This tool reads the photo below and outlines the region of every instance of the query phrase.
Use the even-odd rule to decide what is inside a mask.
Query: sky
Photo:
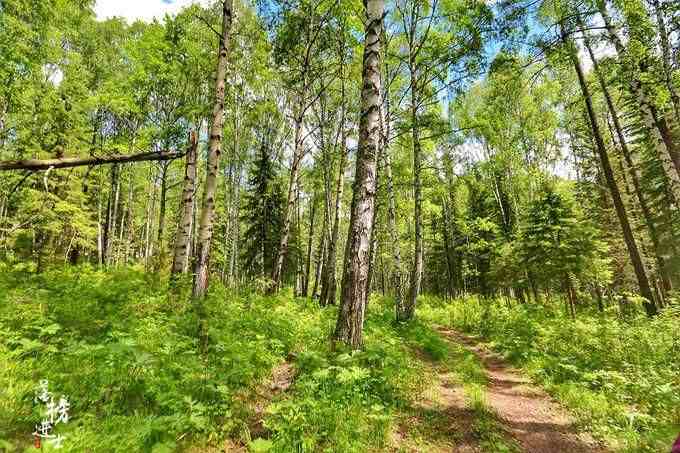
[[[161,20],[166,13],[171,14],[175,14],[185,6],[194,3],[208,4],[208,0],[97,0],[94,10],[99,19],[104,19],[112,17],[122,17],[126,19],[130,22],[137,20],[150,21],[154,18]]]

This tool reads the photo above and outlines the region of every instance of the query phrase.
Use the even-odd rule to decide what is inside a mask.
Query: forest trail
[[[393,451],[415,453],[426,452],[433,453],[481,453],[485,451],[480,445],[475,424],[476,414],[467,402],[468,398],[458,376],[444,366],[436,364],[428,358],[425,353],[418,352],[419,359],[426,363],[430,369],[428,374],[433,377],[426,390],[408,409],[405,416],[392,434]]]
[[[270,376],[255,389],[254,398],[246,403],[253,409],[252,417],[247,421],[249,437],[254,440],[261,437],[266,439],[268,436],[267,429],[263,426],[266,410],[274,398],[287,391],[292,384],[295,376],[295,369],[292,363],[287,360],[273,367]],[[233,453],[246,453],[250,450],[244,442],[227,439],[221,449],[202,449],[192,453],[211,453],[219,451]]]
[[[511,366],[499,356],[490,351],[477,340],[450,329],[439,327],[438,332],[450,341],[460,344],[476,355],[481,362],[487,375],[486,398],[487,405],[496,415],[504,430],[514,438],[524,452],[531,453],[604,453],[608,451],[587,434],[578,432],[571,416],[544,391],[533,385],[529,379]]]

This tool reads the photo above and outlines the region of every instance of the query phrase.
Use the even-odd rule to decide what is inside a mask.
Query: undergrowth
[[[296,347],[297,333],[313,316],[289,297],[271,298],[230,294],[216,285],[207,302],[209,347],[204,355],[198,353],[197,319],[188,298],[171,295],[166,286],[152,279],[140,269],[123,269],[103,272],[87,267],[57,269],[38,275],[5,269],[0,285],[0,381],[7,384],[0,389],[0,438],[19,446],[31,443],[33,428],[40,418],[32,398],[38,381],[46,378],[55,393],[66,395],[71,403],[72,421],[59,430],[66,436],[65,451],[172,451],[197,439],[209,440],[227,437],[247,437],[247,421],[252,417],[248,390],[267,377],[272,367],[282,361]]]
[[[394,415],[422,387],[421,363],[414,359],[399,327],[394,327],[388,302],[372,300],[366,323],[364,350],[355,353],[332,347],[329,338],[337,312],[335,307],[321,309],[311,300],[293,297],[288,290],[276,296],[262,296],[256,291],[230,292],[215,282],[204,305],[209,349],[201,355],[196,312],[181,282],[175,291],[139,267],[101,271],[88,266],[57,268],[38,274],[0,264],[0,450],[32,451],[32,432],[41,415],[33,399],[40,380],[47,379],[54,394],[67,396],[71,404],[69,423],[58,428],[65,437],[63,452],[172,452],[198,448],[220,448],[228,438],[252,451],[294,452],[351,452],[376,451],[387,448]],[[266,403],[264,412],[258,411],[256,403],[272,374],[272,369],[286,360],[292,363],[295,374],[291,388]]]
[[[617,450],[629,452],[654,452],[667,450],[680,429],[680,372],[677,367],[680,354],[680,312],[677,307],[667,309],[651,320],[642,315],[621,318],[614,311],[603,314],[583,312],[574,322],[558,308],[530,305],[515,305],[509,308],[508,303],[472,297],[451,301],[423,296],[418,315],[425,321],[452,327],[488,340],[494,348],[515,364],[521,366],[559,400],[573,411],[581,424],[613,444]]]

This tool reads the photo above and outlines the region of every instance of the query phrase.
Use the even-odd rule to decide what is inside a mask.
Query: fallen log
[[[49,159],[43,160],[34,159],[7,161],[0,161],[0,171],[17,170],[39,171],[43,170],[87,166],[102,165],[120,163],[150,161],[164,161],[182,158],[186,152],[165,152],[150,152],[124,155],[118,154],[100,157],[70,158]]]

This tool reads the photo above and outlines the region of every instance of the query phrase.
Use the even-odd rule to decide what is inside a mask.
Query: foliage
[[[323,331],[312,340],[315,346],[309,347],[295,359],[298,372],[290,397],[270,406],[265,425],[273,431],[274,451],[321,451],[358,452],[383,449],[388,445],[390,428],[397,409],[419,393],[421,365],[413,361],[409,349],[401,338],[402,332],[392,324],[390,300],[371,299],[371,306],[376,306],[367,320],[364,350],[354,352],[331,349]],[[329,331],[335,313],[330,309],[322,314]]]
[[[4,268],[0,294],[1,370],[4,382],[12,383],[0,392],[0,438],[27,442],[36,419],[36,408],[31,399],[39,380],[46,379],[71,399],[72,423],[63,431],[69,451],[131,451],[149,450],[161,444],[177,445],[196,437],[209,439],[243,432],[253,411],[249,405],[252,389],[270,373],[270,369],[285,358],[295,345],[297,328],[303,325],[296,304],[285,298],[241,297],[217,289],[210,299],[210,350],[204,358],[197,354],[196,320],[191,305],[165,293],[164,285],[155,282],[138,269],[131,268],[107,273],[86,267],[51,270],[39,276],[32,276],[20,270]]]
[[[177,451],[196,443],[212,443],[228,437],[248,443],[252,451],[291,451],[297,447],[309,451],[358,451],[386,446],[396,410],[420,392],[422,365],[413,360],[408,343],[418,344],[436,356],[444,357],[441,340],[422,326],[404,331],[391,323],[391,301],[374,299],[368,321],[365,350],[355,353],[332,349],[326,337],[336,312],[332,308],[322,311],[312,302],[283,293],[277,297],[264,297],[250,291],[239,295],[216,285],[206,302],[210,348],[205,356],[198,355],[197,319],[191,306],[181,294],[167,295],[166,287],[136,267],[103,272],[87,266],[56,268],[39,275],[29,274],[19,266],[3,265],[0,286],[0,378],[9,384],[0,391],[0,439],[16,445],[26,445],[40,413],[32,398],[40,380],[45,378],[61,393],[69,395],[72,421],[61,430],[67,451]],[[274,367],[288,359],[295,368],[294,386],[268,407],[264,422],[267,432],[257,431],[260,387],[268,381]]]

